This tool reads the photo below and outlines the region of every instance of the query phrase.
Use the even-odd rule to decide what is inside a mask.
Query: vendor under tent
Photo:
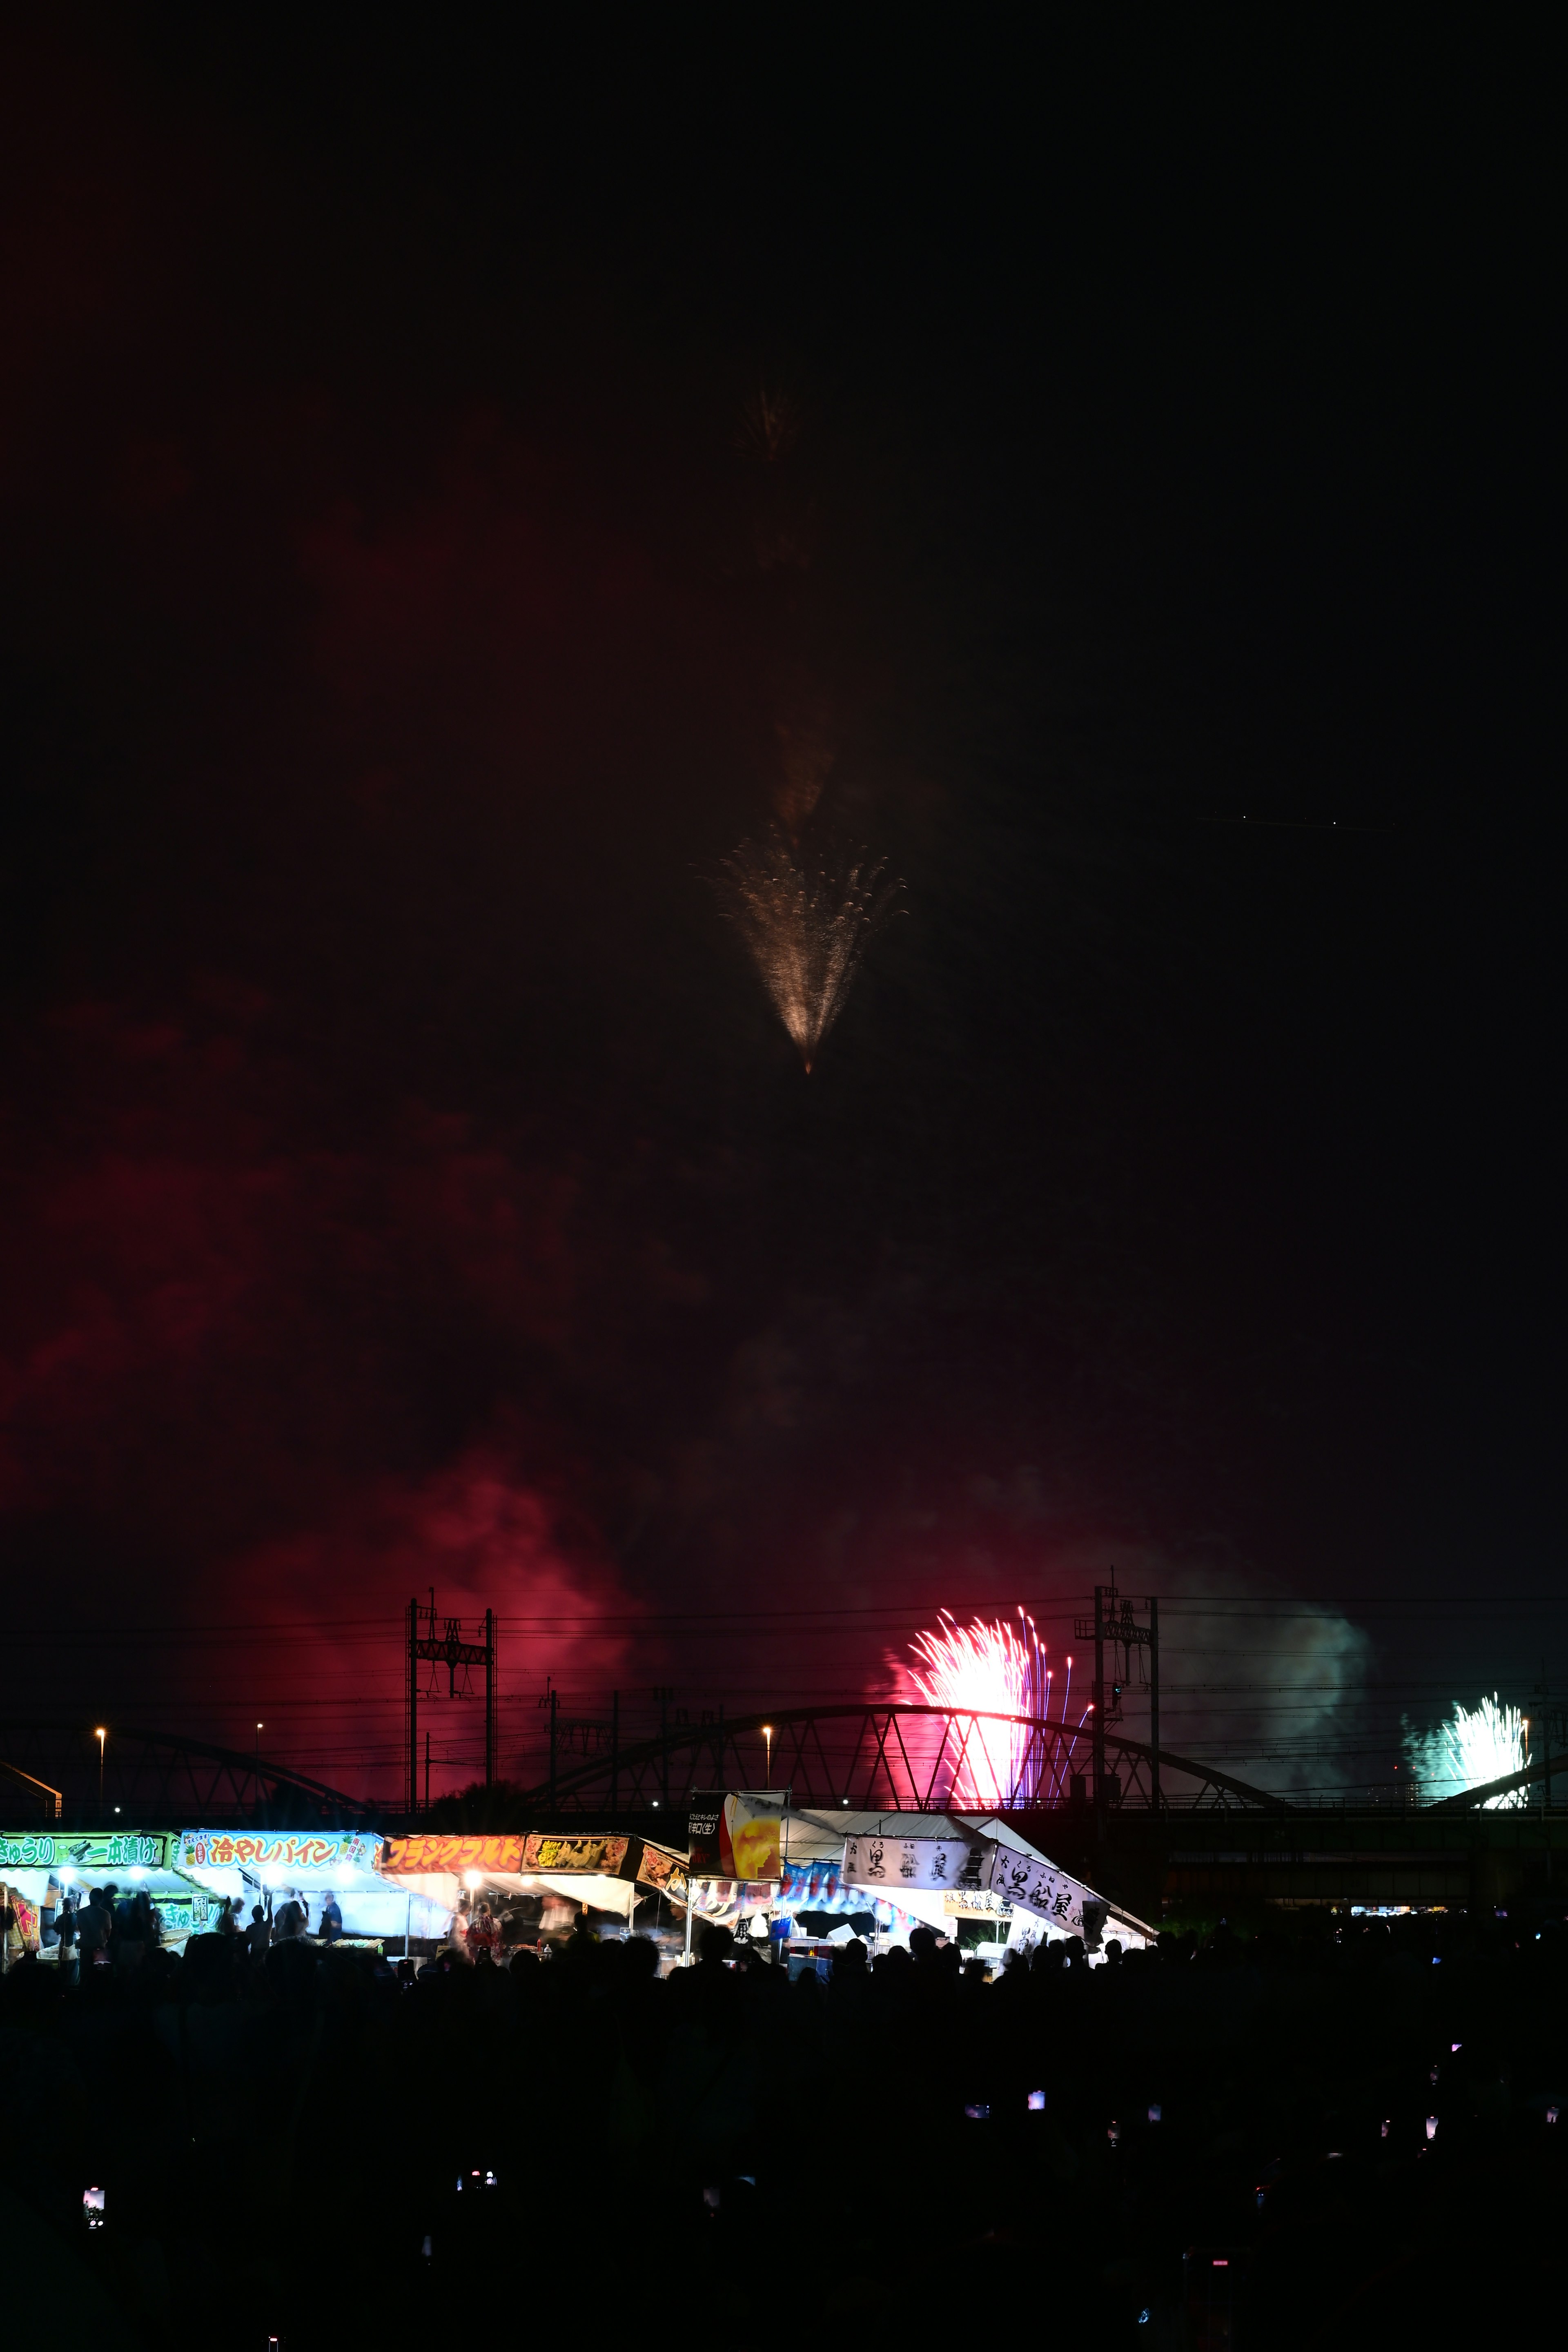
[[[171,1863],[177,1840],[166,1833],[137,1831],[69,1832],[57,1829],[0,1833],[0,1898],[16,1913],[17,1935],[14,1950],[32,1950],[47,1962],[60,1956],[55,1920],[68,1893],[80,1906],[91,1889],[114,1885],[120,1899],[146,1893],[159,1916],[162,1944],[176,1948],[205,1924],[205,1895]]]
[[[843,1884],[840,1855],[826,1861],[783,1864],[780,1879],[768,1882],[693,1880],[692,1907],[697,1921],[730,1927],[739,1937],[749,1937],[760,1930],[783,1942],[802,1937],[816,1941],[829,1940],[835,1934],[854,1932],[880,1942],[906,1942],[910,1930],[921,1923],[924,1915],[888,1897]]]
[[[190,1829],[172,1842],[181,1871],[205,1895],[207,1912],[215,1917],[223,1899],[240,1902],[237,1926],[247,1927],[252,1907],[259,1905],[276,1922],[287,1904],[299,1905],[307,1933],[320,1934],[323,1910],[330,1899],[337,1904],[344,1940],[397,1943],[407,1937],[439,1937],[447,1933],[450,1913],[413,1889],[388,1887],[375,1868],[383,1840],[370,1831],[277,1833]]]
[[[639,1837],[619,1834],[529,1832],[500,1835],[430,1833],[383,1841],[377,1853],[376,1872],[388,1887],[415,1890],[443,1918],[443,1936],[462,1906],[479,1901],[539,1895],[620,1917],[631,1932],[638,1907],[652,1903],[657,1912],[661,1896],[683,1905],[687,1892],[686,1866],[680,1855]]]

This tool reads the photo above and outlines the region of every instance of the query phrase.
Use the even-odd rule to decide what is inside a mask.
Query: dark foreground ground
[[[1560,1920],[1447,1917],[1167,1946],[1096,1970],[1040,1963],[984,1986],[935,1953],[838,1969],[828,1985],[716,1960],[659,1983],[650,1947],[574,1945],[547,1962],[428,1968],[413,1987],[363,1955],[285,1946],[255,1968],[214,1937],[66,1991],[52,1969],[22,1963],[0,1987],[0,2089],[5,2118],[0,2255],[44,2326],[111,2329],[125,2346],[195,2338],[242,2352],[479,2336],[519,2344],[569,2329],[586,2339],[858,2345],[1027,2326],[1109,2344],[1346,2347],[1431,2329],[1436,2341],[1568,2307],[1561,2217],[1568,2173],[1568,1931]],[[88,2185],[104,2188],[104,2226],[89,2234],[80,2210]]]

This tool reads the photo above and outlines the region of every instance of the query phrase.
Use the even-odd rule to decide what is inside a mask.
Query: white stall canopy
[[[195,1882],[218,1895],[239,1898],[245,1908],[270,1898],[274,1909],[290,1898],[302,1903],[310,1927],[318,1925],[321,1905],[329,1892],[338,1903],[345,1934],[375,1937],[444,1937],[449,1924],[450,1909],[416,1894],[412,1911],[409,1890],[392,1889],[375,1869],[383,1841],[379,1834],[366,1830],[284,1832],[188,1830],[171,1842],[180,1868]]]
[[[1044,1932],[1072,1936],[1085,1934],[1084,1904],[1105,1904],[1105,1932],[1134,1949],[1152,1941],[1159,1931],[1055,1864],[1003,1818],[994,1813],[873,1813],[845,1809],[837,1814],[805,1812],[789,1816],[789,1857],[805,1859],[807,1847],[835,1842],[842,1853],[842,1880],[937,1921],[949,1911],[948,1898],[973,1897],[976,1910],[1004,1902],[1038,1920]]]

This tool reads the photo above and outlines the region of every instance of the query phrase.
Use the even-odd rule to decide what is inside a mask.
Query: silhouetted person
[[[82,1965],[89,1967],[104,1964],[108,1957],[112,1925],[106,1890],[95,1888],[89,1892],[86,1905],[79,1916],[79,1940]]]
[[[62,1984],[73,1988],[79,1981],[79,1963],[78,1911],[76,1900],[70,1890],[67,1888],[56,1915],[55,1926],[58,1948],[58,1964]]]
[[[139,1890],[117,1906],[115,1947],[116,1966],[127,1969],[139,1968],[155,1939],[150,1898],[143,1890]]]

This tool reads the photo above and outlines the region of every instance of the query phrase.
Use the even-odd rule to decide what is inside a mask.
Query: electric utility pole
[[[449,1699],[472,1697],[471,1669],[482,1666],[484,1673],[484,1781],[488,1788],[497,1780],[499,1753],[498,1721],[497,1622],[493,1610],[484,1612],[479,1640],[467,1639],[459,1617],[442,1619],[439,1633],[433,1588],[427,1606],[411,1599],[407,1609],[406,1756],[406,1804],[411,1816],[419,1810],[418,1769],[418,1719],[421,1664],[447,1667]]]

